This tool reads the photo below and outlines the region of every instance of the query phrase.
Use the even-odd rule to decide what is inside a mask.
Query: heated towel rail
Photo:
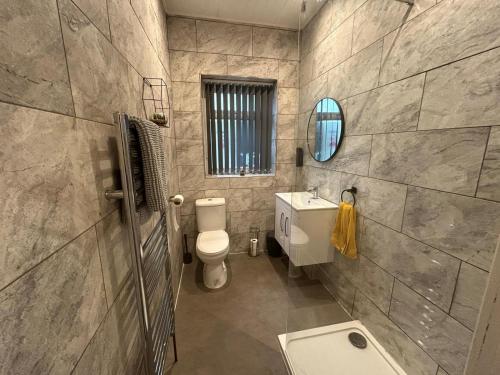
[[[106,192],[106,199],[122,199],[124,212],[127,223],[129,239],[132,251],[132,262],[143,349],[142,362],[147,375],[159,375],[164,373],[169,339],[172,336],[175,362],[177,360],[177,352],[175,334],[174,311],[174,304],[165,212],[161,212],[153,230],[144,242],[141,238],[141,217],[146,209],[145,204],[145,193],[139,142],[135,128],[130,124],[127,114],[121,113],[115,113],[114,117],[117,130],[117,138],[122,190]]]

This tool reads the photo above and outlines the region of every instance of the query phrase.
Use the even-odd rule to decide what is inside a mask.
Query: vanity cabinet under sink
[[[276,193],[275,230],[275,237],[290,259],[295,266],[299,266],[324,263],[333,261],[333,248],[330,244],[330,237],[335,224],[335,219],[337,214],[338,206],[321,198],[313,198],[311,194],[306,192],[296,192],[292,193]]]

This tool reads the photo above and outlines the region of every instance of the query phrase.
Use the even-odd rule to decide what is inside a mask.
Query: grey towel
[[[136,129],[138,133],[140,146],[142,157],[144,181],[147,206],[154,211],[160,211],[165,210],[167,206],[166,191],[166,182],[165,163],[163,138],[158,125],[150,121],[135,117],[130,116],[129,121]]]

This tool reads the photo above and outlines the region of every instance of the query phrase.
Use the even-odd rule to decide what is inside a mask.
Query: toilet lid
[[[226,231],[222,230],[218,230],[212,231],[203,232],[198,235],[197,242],[197,249],[205,254],[212,255],[216,255],[227,250],[229,246],[229,237]]]

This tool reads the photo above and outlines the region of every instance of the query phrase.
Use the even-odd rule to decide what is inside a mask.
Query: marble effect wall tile
[[[494,254],[500,228],[500,218],[498,214],[500,208],[500,204],[452,194],[419,188],[409,187],[403,226],[403,232],[434,247],[488,271]]]
[[[63,42],[60,31],[60,26],[56,1],[47,1],[29,0],[21,2],[16,1],[2,0],[0,4],[2,11],[2,36],[1,47],[4,52],[0,57],[0,100],[18,104],[66,114],[73,115],[74,111],[64,52]]]
[[[295,130],[297,125],[298,115],[285,115],[283,114],[278,116],[277,123],[277,139],[286,139],[291,140],[295,139]]]
[[[283,187],[261,188],[255,188],[251,189],[252,207],[251,209],[256,210],[275,210],[275,204],[276,198],[275,193],[286,192],[291,192],[289,185],[288,187]]]
[[[229,178],[230,181],[229,186],[231,188],[246,188],[265,187],[269,187],[273,186],[274,182],[274,177],[270,176],[246,176],[244,177],[233,177]]]
[[[411,19],[417,15],[435,4],[435,0],[417,0],[414,5],[410,7],[404,3],[391,0],[372,0],[368,1],[355,12],[354,25],[353,48],[354,53],[359,51]]]
[[[0,324],[4,349],[0,353],[0,369],[2,373],[24,374],[29,373],[69,373],[78,360],[81,354],[97,329],[106,312],[106,302],[97,246],[95,229],[91,228],[56,254],[19,279],[0,293]]]
[[[202,128],[202,121],[201,112],[182,112],[174,111],[174,116],[175,138],[180,139],[200,139],[203,137]]]
[[[337,29],[327,36],[314,50],[312,69],[312,77],[316,78],[347,59],[351,56],[351,46],[353,27],[352,19],[345,22]]]
[[[376,221],[395,230],[400,230],[402,225],[404,208],[406,198],[407,188],[405,185],[364,177],[342,173],[340,191],[354,186],[358,189],[356,195],[356,206],[359,214]],[[348,199],[348,193],[344,196]]]
[[[179,180],[179,186],[181,191],[197,190],[220,189],[225,189],[229,187],[229,182],[230,178],[214,177],[205,177],[205,170],[203,165],[195,166],[182,166],[178,166]]]
[[[485,2],[481,0],[472,0],[463,2],[449,1],[443,1],[433,8],[427,11],[424,17],[418,17],[404,25],[401,29],[395,30],[384,38],[384,49],[380,81],[386,83],[406,77],[498,46],[500,35],[500,29],[495,25],[499,12],[498,5],[494,2]],[[450,25],[463,25],[450,32]],[[458,44],[462,48],[455,48]]]
[[[203,144],[203,140],[199,139],[176,139],[177,165],[191,166],[198,165],[204,165]]]
[[[128,107],[129,93],[127,64],[111,44],[95,27],[77,7],[70,0],[61,0],[60,5],[62,31],[64,36],[69,73],[71,78],[73,96],[75,104],[76,116],[102,122],[113,123],[112,111],[126,111]]]
[[[320,197],[332,202],[337,203],[340,201],[340,193],[341,173],[320,168],[306,166],[304,173],[304,189],[306,190],[312,187],[316,186],[319,188],[318,192]]]
[[[252,209],[253,206],[252,189],[227,189],[227,211],[231,212],[236,211],[246,211]]]
[[[77,375],[98,374],[134,374],[138,365],[140,346],[140,341],[139,320],[137,314],[133,276],[130,274],[126,281],[116,302],[111,308],[104,321],[100,326],[95,335],[92,339],[72,373]]]
[[[153,43],[149,39],[134,10],[128,0],[108,0],[108,12],[113,44],[122,54],[129,63],[144,77],[163,77],[163,72],[159,59]]]
[[[278,60],[263,58],[256,58],[241,56],[228,56],[228,75],[240,77],[251,77],[265,79],[278,79]]]
[[[173,81],[196,82],[200,82],[200,77],[202,74],[221,75],[227,75],[227,56],[218,54],[189,52],[183,51],[172,51],[170,54],[170,62],[172,78]]]
[[[174,111],[178,111],[199,112],[201,109],[201,95],[200,91],[201,89],[199,83],[177,82],[173,82],[173,105]]]
[[[336,29],[338,27],[343,23],[361,6],[367,1],[365,0],[336,0],[332,2],[332,29]]]
[[[300,106],[298,112],[303,113],[308,111],[312,111],[318,101],[324,97],[329,96],[328,81],[328,74],[323,74],[323,75],[313,80],[308,84],[304,86],[300,89],[299,96],[300,94],[299,101]]]
[[[270,210],[251,211],[247,210],[248,211],[243,211],[231,212],[230,217],[230,230],[232,234],[239,233],[247,233],[251,226],[259,227],[260,231],[273,230],[274,228],[274,212]]]
[[[353,315],[354,319],[360,319],[363,323],[403,369],[409,374],[422,375],[434,375],[437,369],[437,365],[429,355],[416,344],[395,324],[366,297],[363,295],[362,291],[358,291],[355,296]]]
[[[449,255],[415,240],[405,235],[385,227],[373,221],[365,219],[359,245],[360,252],[423,296],[447,312],[451,305],[457,276],[459,269],[460,261]]]
[[[387,314],[389,311],[392,290],[394,282],[394,278],[388,273],[363,255],[359,255],[359,262],[357,270],[356,279],[353,281],[357,288],[363,291],[363,293],[373,301],[380,310]]]
[[[173,50],[196,51],[196,21],[192,19],[183,18],[175,17],[167,17],[168,41],[168,45],[169,49]]]
[[[205,191],[201,190],[197,191],[185,191],[181,194],[184,196],[184,202],[180,209],[181,214],[184,215],[194,215],[196,212],[195,202],[197,199],[201,199],[205,198]]]
[[[293,31],[277,29],[257,27],[253,27],[252,48],[253,56],[258,57],[264,57],[277,59],[298,60],[298,35],[297,31]]]
[[[482,298],[485,291],[489,274],[486,272],[467,263],[462,263],[459,274],[452,306],[451,305],[450,315],[462,323],[470,329],[474,330],[476,322],[482,302]]]
[[[298,89],[292,88],[278,88],[278,114],[298,114]]]
[[[419,129],[452,128],[478,126],[500,125],[500,109],[498,105],[500,98],[500,84],[498,84],[498,72],[500,68],[500,51],[496,49],[491,51],[457,62],[429,72],[427,74],[425,86],[425,92],[422,103],[422,110],[419,123]]]
[[[390,314],[390,318],[397,324],[441,366],[452,375],[460,375],[464,369],[469,347],[472,337],[472,332],[445,313],[396,280],[394,288]]]
[[[122,289],[127,279],[131,274],[131,270],[132,260],[130,255],[131,253],[128,236],[128,230],[125,219],[122,215],[121,210],[117,210],[96,224],[97,239],[102,267],[103,277],[108,305],[109,308]]]
[[[477,191],[477,197],[494,200],[500,202],[500,126],[490,128],[491,130],[486,153],[484,159]]]
[[[295,61],[279,60],[278,87],[286,87],[299,88],[299,62]]]
[[[468,195],[474,195],[480,171],[489,130],[485,128],[471,129],[442,130],[422,132],[414,132],[373,135],[372,153],[370,165],[370,176],[376,177],[393,181]]]
[[[370,153],[372,140],[372,136],[368,135],[364,136],[357,136],[345,137],[341,146],[338,152],[333,159],[325,164],[328,169],[332,169],[341,172],[351,173],[361,175],[368,175],[368,171],[370,160]]]
[[[332,69],[328,73],[328,95],[338,100],[346,98],[372,89],[376,87],[378,83],[380,64],[380,59],[382,51],[382,41],[380,41],[354,55],[348,60]]]
[[[84,12],[87,16],[105,36],[109,39],[111,38],[109,24],[106,2],[99,0],[75,0],[74,2],[82,12]]]
[[[196,26],[197,48],[198,52],[203,52],[238,55],[252,56],[252,27],[249,26],[219,22],[196,20]]]
[[[307,53],[327,36],[332,31],[332,1],[328,0],[310,21],[307,25],[301,32],[301,55]]]
[[[4,121],[0,131],[2,155],[0,185],[4,194],[1,219],[1,236],[4,240],[4,250],[0,259],[2,271],[0,279],[0,285],[5,285],[36,264],[82,232],[116,207],[116,203],[106,201],[103,194],[106,189],[114,189],[116,182],[114,172],[118,168],[114,153],[115,149],[113,128],[105,125],[92,123],[60,115],[0,103],[0,112]]]
[[[420,107],[424,84],[424,74],[394,83],[348,99],[348,105],[349,109],[346,122],[346,135],[370,134],[409,131],[416,130],[419,117]]]
[[[291,186],[295,185],[296,168],[294,164],[276,164],[275,178],[274,182],[276,186]]]
[[[319,279],[327,290],[335,297],[336,297],[341,305],[350,313],[352,312],[352,308],[354,301],[356,290],[355,286],[336,269],[333,263],[320,264],[319,271]]]
[[[296,149],[294,140],[286,139],[276,139],[277,155],[277,163],[295,163],[296,155]]]

